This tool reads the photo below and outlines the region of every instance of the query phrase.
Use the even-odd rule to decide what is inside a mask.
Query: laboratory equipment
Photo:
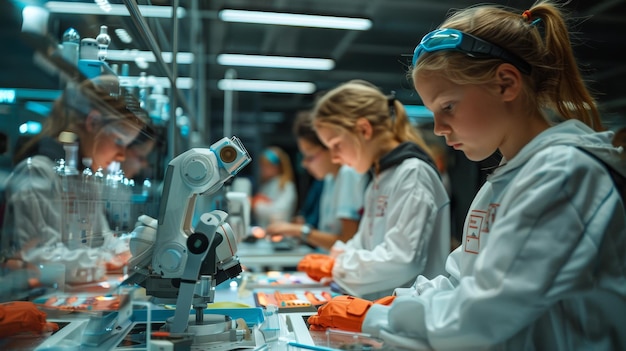
[[[138,98],[140,102],[140,107],[145,109],[148,101],[148,88],[149,88],[147,76],[145,71],[141,71],[140,74],[139,78],[137,80]]]
[[[77,30],[71,27],[63,33],[62,40],[62,57],[74,65],[77,65],[79,57],[80,36]]]
[[[100,27],[100,33],[97,35],[96,39],[98,50],[97,56],[100,61],[105,61],[107,56],[108,48],[111,42],[111,38],[108,34],[108,28],[105,24]]]
[[[165,95],[163,86],[157,84],[153,88],[152,93],[148,96],[146,108],[148,111],[149,115],[156,125],[164,125],[169,118],[169,99],[167,95]]]
[[[237,236],[237,242],[241,241],[249,233],[250,223],[251,222],[250,217],[251,206],[249,198],[247,194],[242,192],[228,191],[226,195],[227,206],[229,215],[227,221]]]
[[[80,42],[80,51],[79,56],[80,60],[97,60],[98,56],[98,44],[96,38],[83,38]]]
[[[146,293],[163,302],[176,302],[176,313],[167,323],[166,330],[175,333],[184,333],[191,327],[201,329],[206,324],[204,310],[207,304],[213,302],[215,286],[228,279],[236,277],[242,271],[236,252],[236,237],[226,221],[228,214],[218,209],[201,215],[195,226],[191,224],[197,196],[213,194],[252,160],[237,137],[220,139],[208,148],[193,148],[175,158],[170,162],[166,171],[158,221],[144,218],[135,231],[130,246],[133,257],[129,263],[134,272],[128,281],[138,283],[146,288]],[[212,314],[207,324],[225,323],[228,316],[222,316],[219,322]],[[192,305],[196,312],[194,317],[189,314]],[[196,319],[191,326],[190,319]]]

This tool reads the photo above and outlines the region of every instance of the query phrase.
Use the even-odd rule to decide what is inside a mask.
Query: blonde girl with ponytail
[[[314,127],[319,138],[329,149],[334,162],[348,165],[360,173],[370,175],[370,181],[366,189],[364,201],[364,212],[356,235],[346,243],[336,242],[329,255],[311,254],[301,261],[298,268],[317,280],[331,280],[349,294],[369,299],[390,295],[394,288],[410,286],[419,274],[433,277],[444,271],[445,258],[449,251],[450,228],[449,199],[438,172],[432,161],[427,146],[410,123],[403,105],[393,95],[386,95],[367,81],[350,81],[330,90],[318,100],[313,111]]]

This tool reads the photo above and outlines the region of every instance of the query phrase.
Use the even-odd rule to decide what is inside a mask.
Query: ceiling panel
[[[223,113],[224,93],[217,89],[217,82],[225,76],[227,68],[234,69],[238,78],[253,79],[308,81],[315,83],[320,92],[347,80],[358,78],[369,80],[385,91],[396,91],[398,97],[406,104],[419,104],[419,99],[406,76],[407,65],[415,45],[422,36],[442,22],[450,8],[462,8],[478,2],[465,0],[297,0],[224,0],[220,1],[180,0],[180,6],[186,9],[186,17],[178,22],[178,51],[197,53],[196,62],[204,65],[179,65],[176,70],[179,76],[192,77],[200,91],[187,92],[193,109],[211,125],[220,124]],[[626,47],[626,1],[610,0],[595,1],[571,0],[566,7],[577,20],[574,37],[576,54],[592,88],[597,91],[600,105],[611,124],[621,123],[626,109],[626,98],[623,93],[623,82],[626,77],[626,61],[616,53]],[[222,8],[246,9],[371,18],[374,26],[367,32],[235,23],[225,23],[218,19],[217,12]],[[95,37],[101,24],[109,26],[113,41],[111,49],[134,49],[147,50],[148,46],[130,17],[61,15],[55,14],[50,16],[50,35],[60,41],[61,32],[70,26],[77,28],[83,37]],[[331,58],[336,60],[336,67],[331,71],[229,67],[217,66],[216,57],[222,53],[237,53]],[[297,110],[310,107],[316,95],[273,94],[236,92],[236,113],[261,116],[265,113],[281,113],[287,116],[279,127],[286,131]],[[0,58],[3,67],[19,67],[16,63],[32,62],[32,54],[14,36],[19,23],[12,19],[2,23],[0,38],[15,45],[18,51]],[[13,70],[2,75],[0,82],[3,86],[20,85],[51,87],[58,86],[58,80],[48,77],[35,79],[41,72],[17,73]],[[174,28],[172,19],[146,19],[162,51],[172,51],[175,40],[172,36]],[[126,28],[136,40],[131,44],[124,44],[112,33],[115,28]],[[14,17],[20,2],[4,0],[2,18]],[[530,6],[533,1],[505,0],[496,3],[523,8]],[[147,74],[164,75],[163,69],[151,63]],[[148,1],[138,0],[138,4],[164,5],[173,1]],[[138,75],[141,70],[131,62],[131,75]],[[119,0],[111,3],[124,4]]]

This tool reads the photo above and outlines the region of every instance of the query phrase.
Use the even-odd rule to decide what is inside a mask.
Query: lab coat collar
[[[379,165],[379,172],[383,171],[399,164],[409,158],[418,158],[424,161],[434,168],[437,173],[439,173],[433,161],[427,153],[420,147],[416,144],[411,142],[404,142],[380,158]],[[370,168],[371,174],[375,172],[374,168]]]

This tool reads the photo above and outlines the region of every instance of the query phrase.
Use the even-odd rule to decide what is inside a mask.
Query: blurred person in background
[[[328,149],[319,139],[313,127],[313,119],[310,113],[304,113],[299,115],[294,124],[293,131],[297,139],[298,147],[303,156],[302,165],[316,180],[323,180],[323,188],[320,195],[319,210],[320,215],[318,227],[313,227],[308,224],[283,222],[271,223],[266,230],[268,235],[281,235],[299,238],[303,242],[327,252],[337,240],[345,242],[352,238],[357,231],[363,208],[363,195],[365,190],[366,176],[357,173],[354,169],[340,164],[337,159],[333,159],[332,155]]]
[[[258,190],[253,197],[251,203],[253,217],[257,226],[265,228],[271,223],[277,221],[289,221],[295,214],[297,203],[297,193],[292,165],[288,155],[284,150],[276,146],[271,146],[264,149],[259,159],[260,171],[260,185]]]
[[[127,147],[124,161],[121,164],[121,168],[126,178],[141,181],[146,178],[151,176],[149,169],[149,156],[154,149],[157,143],[157,132],[154,126],[150,123],[145,125],[142,131]]]
[[[85,80],[79,83],[68,83],[62,95],[55,102],[41,133],[26,142],[14,157],[16,165],[7,182],[5,192],[6,208],[0,244],[0,251],[4,262],[12,262],[19,267],[44,262],[59,262],[65,264],[67,271],[67,282],[81,282],[97,280],[103,276],[106,268],[122,266],[129,256],[128,243],[114,237],[108,225],[100,196],[103,190],[93,176],[88,189],[75,184],[68,188],[69,178],[65,177],[67,170],[73,169],[72,179],[76,180],[99,169],[106,169],[111,163],[124,161],[127,147],[137,136],[146,125],[147,115],[132,96],[117,96],[110,93],[105,80]],[[81,233],[74,228],[72,241],[68,240],[70,227],[75,225],[76,217],[79,212],[85,216]],[[75,145],[74,154],[67,154],[64,143]],[[65,158],[65,165],[58,162]],[[80,198],[79,193],[89,198]]]
[[[319,224],[320,210],[320,199],[323,191],[324,181],[316,179],[309,175],[310,181],[304,187],[305,197],[297,215],[292,222],[302,224],[306,224],[314,228],[317,228]]]
[[[117,187],[103,196],[106,204],[107,217],[111,228],[116,234],[120,236],[133,230],[139,216],[145,214],[156,218],[158,214],[157,205],[161,187],[153,177],[155,172],[155,165],[149,163],[151,154],[160,143],[157,130],[150,120],[133,141],[127,146],[124,161],[117,165],[117,170],[115,182]]]

